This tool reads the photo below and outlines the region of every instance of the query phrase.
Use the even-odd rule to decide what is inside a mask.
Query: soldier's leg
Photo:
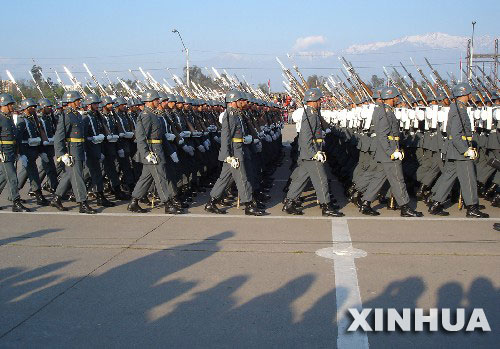
[[[300,197],[308,182],[309,176],[307,171],[303,160],[298,160],[297,165],[293,171],[290,177],[291,181],[287,194],[287,199],[291,200],[295,200]]]
[[[147,194],[150,187],[154,180],[152,175],[151,172],[150,166],[154,166],[152,165],[143,165],[142,167],[142,171],[141,175],[138,180],[132,193],[132,197],[136,199],[140,199],[142,198]]]
[[[150,172],[152,176],[161,201],[165,203],[168,201],[173,194],[170,190],[168,186],[167,177],[165,170],[165,166],[159,165],[150,165]]]
[[[18,181],[16,174],[16,170],[13,162],[0,162],[0,193],[2,192],[6,185],[8,185],[10,191],[9,194],[9,200],[14,201],[19,199]]]
[[[330,201],[330,197],[328,184],[328,180],[324,165],[317,161],[305,161],[306,167],[307,172],[310,178],[316,193],[317,198],[320,204],[328,204]]]
[[[103,179],[102,170],[99,159],[97,159],[93,157],[87,156],[87,160],[86,163],[88,170],[89,171],[93,189],[96,189],[97,192],[103,192],[104,190]]]
[[[125,154],[124,158],[118,157],[119,168],[123,175],[122,180],[129,188],[132,188],[134,184],[134,178],[133,173],[130,156],[130,153],[125,153]]]
[[[388,180],[391,187],[391,191],[400,207],[401,206],[408,204],[410,200],[407,192],[406,187],[404,180],[401,162],[395,161],[390,163],[383,163],[384,172]]]
[[[231,167],[228,163],[224,162],[222,168],[221,172],[218,178],[211,191],[210,192],[210,196],[217,199],[221,198],[228,184],[231,180],[232,176],[231,171]]]
[[[456,169],[464,202],[466,206],[474,205],[479,203],[478,196],[477,185],[477,181],[473,161],[467,160],[463,161],[456,161]]]
[[[371,173],[371,177],[369,181],[365,191],[361,200],[370,202],[374,201],[382,187],[387,179],[383,166],[379,163],[377,163],[376,167]]]
[[[65,168],[61,178],[56,189],[56,190],[55,194],[60,197],[64,196],[71,186],[71,174],[70,167],[66,166],[65,167]]]
[[[118,173],[116,169],[116,156],[107,152],[103,161],[103,166],[104,172],[109,179],[111,184],[112,188],[116,188],[120,186],[120,183]]]
[[[240,160],[240,164],[239,168],[235,169],[230,166],[232,177],[236,183],[241,204],[242,203],[246,203],[252,201],[253,197],[252,198],[253,189],[251,184],[248,178],[248,170],[245,165],[245,161]]]
[[[28,173],[26,168],[19,162],[18,169],[19,172],[17,173],[18,183],[18,188],[19,190],[23,188],[27,181],[28,177]]]
[[[28,157],[28,165],[26,169],[28,177],[30,184],[31,191],[35,192],[36,191],[41,190],[41,185],[40,176],[39,178],[37,163],[36,165],[37,156],[28,152],[27,159]]]
[[[76,198],[76,202],[80,203],[87,200],[87,192],[85,184],[83,177],[83,160],[75,160],[74,165],[68,168],[70,173],[71,185]]]
[[[479,156],[480,161],[476,164],[477,174],[477,181],[484,185],[493,174],[495,171],[495,169],[487,164],[487,161],[492,158],[495,158],[495,155],[493,151],[488,151],[490,152],[481,152],[483,156],[482,158],[480,153]]]
[[[451,191],[455,181],[457,177],[457,173],[456,162],[458,161],[446,161],[446,162],[440,177],[433,188],[434,194],[432,197],[432,200],[437,202],[442,203],[446,200],[448,196]]]
[[[55,189],[56,188],[58,183],[57,176],[57,172],[56,167],[52,158],[49,157],[49,161],[47,162],[42,161],[41,164],[41,169],[39,173],[40,176],[40,180],[43,181],[42,177],[43,178],[46,174],[47,180],[51,189]],[[40,174],[41,172],[42,174],[41,176]]]

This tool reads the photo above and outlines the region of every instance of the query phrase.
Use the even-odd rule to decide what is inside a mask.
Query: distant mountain
[[[452,35],[444,33],[429,33],[421,35],[417,35],[407,36],[389,41],[384,41],[362,44],[353,44],[343,51],[348,54],[356,54],[373,53],[381,50],[385,51],[390,48],[395,49],[402,47],[407,49],[412,46],[419,49],[425,48],[438,49],[460,50],[465,52],[467,47],[467,42],[470,37]],[[474,38],[474,49],[484,49],[488,48],[493,52],[494,42],[495,38],[488,35],[485,35]]]

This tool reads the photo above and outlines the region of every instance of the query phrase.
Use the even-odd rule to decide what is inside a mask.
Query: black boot
[[[417,200],[424,200],[425,198],[425,196],[429,189],[429,187],[424,184],[421,184],[417,192],[416,191],[416,196]]]
[[[215,198],[211,198],[209,202],[205,205],[204,210],[210,213],[221,214],[226,214],[226,211],[221,210],[218,206],[217,208],[217,204],[219,200]]]
[[[445,211],[442,204],[441,203],[436,201],[437,202],[433,202],[431,206],[429,207],[428,212],[433,215],[444,216],[449,216],[449,212]]]
[[[374,210],[373,209],[371,206],[371,202],[367,201],[363,201],[361,204],[360,208],[360,212],[365,215],[376,216],[380,215],[380,213]]]
[[[181,214],[185,213],[183,209],[181,208],[177,208],[170,200],[165,203],[165,213],[168,214]]]
[[[32,190],[28,191],[28,196],[32,198],[36,198],[36,194],[35,191],[30,191]]]
[[[89,206],[87,201],[86,200],[84,201],[79,203],[80,206],[79,211],[80,213],[91,214],[95,214],[97,213],[94,209]]]
[[[136,198],[132,198],[132,199],[128,206],[127,205],[127,210],[131,212],[140,213],[145,213],[148,211],[139,206],[139,200]]]
[[[265,212],[257,207],[254,202],[247,202],[249,203],[245,203],[245,215],[262,216],[266,213]]]
[[[477,185],[478,197],[480,198],[484,198],[484,194],[485,184],[480,182],[478,182]]]
[[[489,215],[486,213],[480,211],[478,207],[478,205],[468,205],[470,206],[466,206],[467,210],[466,215],[467,218],[489,218]]]
[[[43,206],[47,206],[50,204],[43,195],[41,191],[42,190],[38,190],[33,193],[35,193],[36,203],[39,205]]]
[[[344,215],[343,213],[334,208],[334,206],[330,203],[326,204],[320,204],[320,208],[322,209],[322,216],[337,217],[343,217]]]
[[[14,200],[12,208],[13,213],[14,212],[31,212],[31,210],[25,207],[22,203],[20,199],[19,198],[15,200]]]
[[[486,190],[485,191],[484,198],[487,200],[492,200],[494,195],[496,192],[498,186],[496,185],[498,184],[493,184]]]
[[[188,204],[183,202],[176,196],[174,196],[171,200],[172,204],[175,206],[180,209],[185,209],[189,207],[189,205]]]
[[[115,199],[119,201],[124,200],[126,200],[130,199],[130,196],[123,192],[120,187],[116,187],[112,189],[115,196]]]
[[[264,204],[258,200],[257,200],[254,198],[252,202],[252,204],[256,207],[261,210],[265,210],[265,208],[266,208]]]
[[[423,213],[412,209],[408,204],[406,204],[401,206],[401,214],[400,212],[401,217],[422,217],[423,215]]]
[[[108,200],[105,196],[103,192],[97,192],[96,197],[96,202],[98,206],[109,207],[114,207],[115,205],[114,203]]]
[[[67,211],[67,208],[63,206],[61,199],[61,197],[57,195],[56,194],[50,203],[50,206],[57,208],[60,211]]]
[[[302,215],[303,213],[303,211],[297,205],[294,201],[287,198],[286,197],[283,203],[284,203],[282,210],[283,211],[289,214],[296,215]]]
[[[498,193],[497,193],[492,201],[491,205],[494,207],[500,207],[500,194]]]

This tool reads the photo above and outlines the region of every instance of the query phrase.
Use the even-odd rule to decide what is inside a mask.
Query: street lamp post
[[[190,87],[189,60],[189,51],[184,44],[184,43],[179,31],[177,29],[173,29],[172,31],[173,33],[177,33],[180,39],[186,53],[186,83],[188,88]]]

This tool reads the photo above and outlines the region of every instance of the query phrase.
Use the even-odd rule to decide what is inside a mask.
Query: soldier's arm
[[[376,138],[383,150],[386,155],[390,157],[396,149],[394,147],[389,140],[387,136],[391,136],[390,131],[391,131],[390,126],[388,122],[388,117],[385,113],[387,112],[382,107],[378,107],[375,112],[373,116],[375,127]]]
[[[68,153],[68,151],[66,141],[66,135],[67,131],[66,128],[69,121],[64,119],[66,119],[66,115],[62,114],[59,118],[56,131],[54,135],[54,145],[56,156],[59,157],[67,153]]]
[[[462,136],[467,137],[464,129],[466,124],[465,123],[470,121],[464,119],[460,117],[461,115],[454,105],[450,111],[449,120],[451,117],[451,127],[450,134],[452,143],[459,153],[464,154],[467,152],[469,147],[467,141],[462,138]],[[464,115],[467,117],[466,111]]]
[[[147,131],[144,127],[144,117],[143,115],[139,115],[137,121],[137,125],[135,133],[136,140],[137,144],[137,148],[141,156],[141,160],[145,158],[149,152],[149,149],[147,143]]]

